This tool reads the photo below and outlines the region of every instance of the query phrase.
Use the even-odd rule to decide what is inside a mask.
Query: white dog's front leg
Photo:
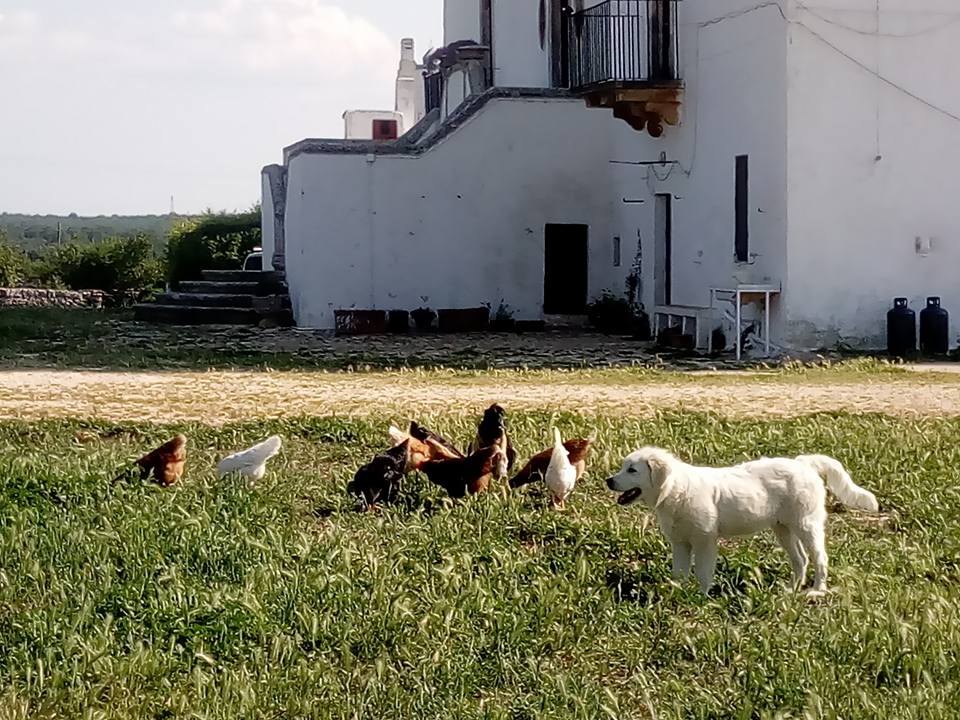
[[[695,571],[701,590],[706,594],[711,587],[716,567],[718,555],[718,550],[717,543],[715,538],[707,538],[697,543],[694,547],[695,563]]]
[[[679,580],[685,579],[689,575],[691,566],[692,556],[692,546],[688,543],[672,542],[673,574],[673,578]]]

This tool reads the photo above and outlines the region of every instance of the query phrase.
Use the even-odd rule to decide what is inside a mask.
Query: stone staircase
[[[202,280],[180,282],[178,291],[165,293],[150,302],[136,305],[134,311],[136,320],[157,323],[188,325],[214,324],[235,325],[290,326],[294,324],[288,291],[283,273],[272,271],[240,270],[207,270],[202,273]]]

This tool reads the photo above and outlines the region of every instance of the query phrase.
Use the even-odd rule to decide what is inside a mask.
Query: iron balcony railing
[[[679,80],[678,0],[608,0],[570,15],[568,22],[569,82],[571,89],[578,90],[609,84],[654,83],[673,83]]]

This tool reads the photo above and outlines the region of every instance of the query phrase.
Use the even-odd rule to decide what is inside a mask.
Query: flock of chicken
[[[360,468],[347,488],[351,494],[361,499],[367,508],[394,501],[405,474],[417,471],[424,473],[431,482],[441,487],[453,498],[485,492],[493,480],[503,480],[514,467],[516,454],[505,426],[505,410],[495,403],[485,411],[476,435],[464,454],[449,442],[416,422],[412,422],[406,433],[391,425],[389,433],[393,446]],[[554,507],[561,508],[585,470],[585,463],[591,440],[582,438],[563,442],[558,430],[554,428],[554,446],[534,456],[509,482],[510,488],[518,488],[542,478],[546,485]]]
[[[515,466],[516,454],[505,426],[506,413],[500,405],[494,403],[484,412],[475,437],[464,454],[445,439],[414,421],[407,432],[391,426],[388,431],[392,446],[361,467],[347,486],[348,492],[362,501],[367,509],[394,502],[407,473],[423,472],[431,482],[442,487],[452,499],[485,492],[493,481],[505,479]],[[539,480],[545,483],[554,507],[561,509],[584,472],[591,439],[575,439],[563,441],[558,430],[553,427],[554,445],[532,457],[509,481],[510,488],[519,488]],[[187,456],[187,437],[178,435],[136,461],[142,480],[151,475],[164,488],[175,484],[182,476]],[[257,445],[222,459],[216,467],[220,476],[236,473],[252,482],[264,477],[267,462],[280,451],[282,443],[280,436],[272,436]]]

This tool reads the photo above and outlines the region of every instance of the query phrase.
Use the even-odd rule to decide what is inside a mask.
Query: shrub
[[[200,218],[183,222],[171,231],[166,253],[168,280],[175,285],[184,280],[200,279],[203,269],[240,269],[245,256],[261,243],[261,218],[259,208],[250,212],[241,214],[208,214]]]
[[[588,319],[591,325],[601,332],[615,334],[626,334],[632,332],[634,313],[633,308],[627,299],[614,296],[608,292],[604,292],[600,298],[590,303],[587,308]]]
[[[491,329],[502,332],[514,330],[516,325],[513,313],[509,306],[501,299],[497,309],[491,313],[492,317],[490,323]],[[485,305],[490,308],[490,304]]]
[[[4,234],[0,231],[0,287],[13,287],[20,283],[22,279],[27,261],[26,256],[17,248],[8,243]]]
[[[162,263],[154,256],[150,239],[143,235],[129,238],[111,238],[95,244],[69,244],[53,248],[38,261],[35,275],[38,282],[46,286],[60,285],[73,290],[99,289],[109,294],[111,304],[126,304],[143,299],[151,294],[163,281]]]

